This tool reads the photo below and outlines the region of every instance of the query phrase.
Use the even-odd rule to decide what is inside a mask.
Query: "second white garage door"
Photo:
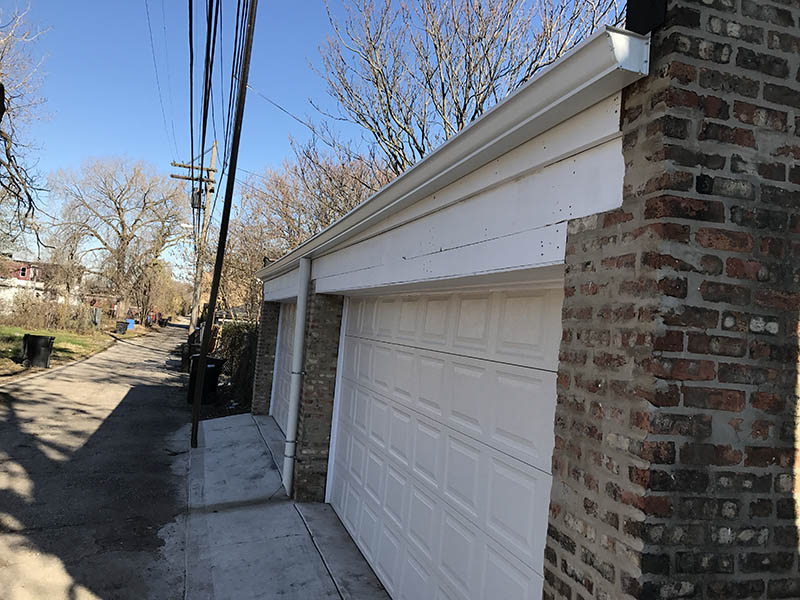
[[[291,370],[293,355],[294,332],[296,315],[296,303],[283,303],[281,307],[279,322],[279,327],[270,410],[271,414],[285,435],[287,426],[289,407],[289,401],[291,382]]]
[[[330,502],[393,598],[413,600],[469,598],[537,599],[541,597],[543,553],[547,526],[556,388],[557,353],[560,340],[562,290],[510,290],[481,293],[459,293],[350,299],[347,307],[336,415]]]

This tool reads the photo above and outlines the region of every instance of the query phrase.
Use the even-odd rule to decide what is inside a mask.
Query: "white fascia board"
[[[256,272],[257,279],[268,281],[296,267],[300,258],[320,256],[375,223],[430,195],[542,133],[615,93],[648,74],[650,37],[611,27],[605,27],[567,53],[541,73],[360,205],[277,261]]]

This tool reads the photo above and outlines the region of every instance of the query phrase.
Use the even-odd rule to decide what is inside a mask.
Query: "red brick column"
[[[725,600],[743,598],[800,598],[797,517],[797,336],[800,301],[800,177],[800,1],[684,0],[669,2],[667,24],[653,35],[651,76],[626,90],[622,118],[626,172],[623,209],[570,223],[569,230],[550,521],[545,559],[545,598],[606,599],[643,598]]]
[[[297,442],[293,497],[299,501],[324,501],[336,379],[339,343],[343,309],[343,297],[313,293],[313,285],[309,295],[306,322],[304,366],[304,374],[298,419]]]
[[[252,414],[268,414],[271,394],[280,308],[280,303],[274,302],[262,302],[259,323],[256,356],[252,403],[251,408]]]

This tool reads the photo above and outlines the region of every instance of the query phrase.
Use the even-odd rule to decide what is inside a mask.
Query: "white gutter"
[[[301,257],[318,257],[377,222],[430,195],[542,133],[617,92],[647,74],[649,69],[650,37],[607,26],[574,48],[514,93],[346,215],[277,261],[256,272],[256,276],[263,281],[270,280],[296,267]]]
[[[304,350],[305,327],[309,284],[311,271],[310,259],[302,257],[299,261],[299,270],[293,353],[292,360],[290,394],[282,475],[283,485],[290,498],[292,494],[294,464],[295,464],[297,428],[301,393],[303,380]]]

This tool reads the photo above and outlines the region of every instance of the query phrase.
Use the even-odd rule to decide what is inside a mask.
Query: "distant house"
[[[0,264],[0,312],[6,312],[10,310],[17,295],[23,292],[31,292],[37,297],[41,297],[46,294],[43,265],[41,263],[15,258],[10,255],[4,255]]]
[[[24,292],[32,293],[36,298],[46,298],[62,303],[66,301],[66,294],[61,293],[58,289],[50,285],[50,280],[53,264],[41,261],[35,261],[19,258],[7,254],[0,258],[0,312],[10,310],[17,295]]]
[[[26,281],[35,282],[41,280],[42,271],[41,266],[37,263],[17,260],[13,259],[6,262],[4,272],[0,277],[7,278],[13,278],[22,281]]]

